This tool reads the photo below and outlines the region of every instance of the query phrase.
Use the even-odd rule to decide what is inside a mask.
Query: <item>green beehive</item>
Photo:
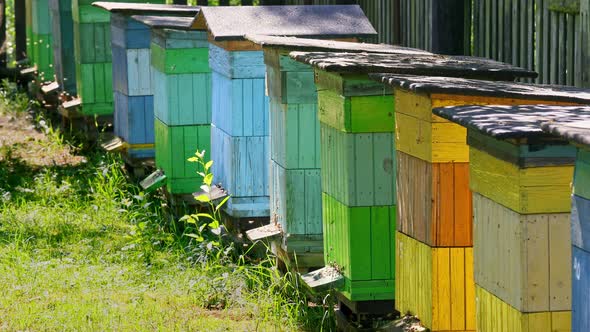
[[[395,179],[396,169],[394,123],[395,104],[392,89],[370,79],[368,73],[385,72],[425,75],[485,77],[491,79],[513,79],[518,76],[534,74],[505,64],[472,58],[458,58],[426,54],[406,49],[406,54],[335,53],[321,52],[291,52],[291,57],[315,67],[315,82],[318,88],[318,115],[320,123],[321,165],[324,241],[324,254],[326,263],[341,274],[343,281],[337,288],[342,303],[355,312],[353,303],[370,303],[371,313],[382,315],[393,310],[395,296],[395,270],[396,196]]]
[[[52,80],[54,75],[53,64],[52,35],[52,30],[49,12],[49,4],[48,0],[27,0],[27,37],[28,41],[27,46],[27,54],[32,64],[37,66],[39,77],[43,80]]]
[[[112,115],[113,111],[112,67],[111,54],[111,39],[110,14],[100,8],[92,7],[93,0],[72,0],[72,13],[74,24],[74,40],[76,75],[77,92],[82,102],[81,114],[88,116]],[[148,1],[129,0],[131,1],[107,1],[110,2],[124,2],[143,3]],[[165,0],[151,0],[150,3],[165,3]]]
[[[72,0],[49,0],[50,13],[51,15],[53,54],[54,71],[56,79],[62,90],[71,95],[76,95],[76,80],[74,54],[72,8],[71,4]]]
[[[205,158],[210,159],[211,93],[211,72],[208,65],[209,57],[207,36],[206,31],[190,30],[191,17],[132,16],[133,19],[151,27],[151,69],[153,77],[155,152],[156,166],[166,175],[166,187],[168,192],[175,195],[190,194],[198,190],[203,181],[197,174],[197,164],[186,161],[198,150],[206,150]]]
[[[289,52],[298,50],[317,51],[323,50],[329,51],[397,53],[404,52],[403,48],[394,46],[290,37],[283,37],[254,35],[245,37],[263,47],[266,70],[266,81],[270,104],[270,137],[271,163],[270,168],[271,224],[278,228],[277,234],[281,234],[279,254],[288,254],[291,262],[296,254],[298,269],[323,266],[322,198],[320,168],[320,124],[318,120],[317,107],[318,100],[313,68],[289,58]],[[267,234],[275,236],[274,232],[268,232],[269,226],[247,232],[249,237],[256,239]]]

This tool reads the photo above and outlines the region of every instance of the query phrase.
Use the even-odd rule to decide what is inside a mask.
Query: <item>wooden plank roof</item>
[[[357,37],[361,38],[375,36],[377,33],[361,9],[358,5],[320,5],[316,6],[244,6],[222,7],[203,7],[193,22],[193,28],[208,30],[215,41],[244,40],[244,36],[250,34],[285,36],[314,37],[328,39]]]
[[[534,100],[540,100],[586,104],[590,104],[590,90],[581,88],[566,86],[548,85],[494,81],[489,81],[470,79],[446,77],[422,76],[384,74],[371,74],[370,77],[376,80],[392,86],[420,93],[433,93],[463,95],[471,95],[487,97],[512,98]]]
[[[459,77],[465,77],[506,80],[513,80],[519,77],[536,77],[537,73],[525,69],[504,63],[478,57],[450,56],[431,54],[400,54],[329,52],[291,52],[290,56],[300,62],[306,63],[324,71],[344,73],[386,73]]]
[[[590,148],[590,120],[572,121],[569,120],[565,121],[561,121],[558,119],[552,119],[542,124],[542,129],[546,132],[554,135],[558,135],[564,138],[577,144],[585,146]],[[590,108],[586,111],[590,112]]]
[[[135,20],[140,22],[152,28],[163,29],[189,30],[193,30],[191,28],[192,17],[174,16],[160,16],[138,15],[130,16]]]
[[[491,105],[481,106],[468,105],[464,106],[452,106],[433,109],[434,114],[468,128],[498,139],[516,139],[525,138],[546,137],[550,135],[542,130],[542,124],[549,121],[556,123],[565,123],[585,121],[590,125],[590,107],[578,106],[536,105],[525,105],[513,106]],[[590,127],[586,130],[590,136]]]
[[[176,5],[154,4],[137,3],[115,2],[97,1],[99,2],[93,2],[92,5],[106,10],[110,12],[123,13],[128,15],[141,14],[169,14],[189,16],[194,16],[198,14],[200,7],[196,6]]]
[[[296,49],[302,51],[336,51],[359,52],[403,54],[420,54],[425,55],[433,53],[413,48],[383,44],[360,43],[352,42],[317,39],[277,36],[259,35],[245,35],[246,39],[264,47],[272,47],[288,49]]]

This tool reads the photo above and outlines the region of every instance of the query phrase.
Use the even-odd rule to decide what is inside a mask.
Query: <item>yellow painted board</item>
[[[432,332],[441,331],[475,331],[475,294],[472,268],[472,248],[432,248],[397,231],[396,238],[397,249],[396,254],[396,305],[398,310],[403,313],[410,313],[419,317],[424,325],[430,328]]]
[[[517,212],[525,214],[569,212],[571,207],[570,195],[574,166],[554,166],[522,168],[516,165],[499,159],[474,147],[470,147],[469,151],[470,167],[470,187],[472,191],[479,193]]]
[[[571,311],[561,311],[530,313],[523,313],[512,307],[484,289],[476,285],[477,323],[477,332],[562,332],[571,331]]]
[[[469,151],[466,141],[467,132],[465,128],[454,123],[442,122],[433,123],[401,113],[396,113],[396,149],[400,151],[420,159],[433,163],[460,162],[469,162]]]
[[[474,247],[474,276],[477,284],[521,312],[571,311],[571,240],[569,234],[569,213],[521,215],[477,193],[473,193]]]

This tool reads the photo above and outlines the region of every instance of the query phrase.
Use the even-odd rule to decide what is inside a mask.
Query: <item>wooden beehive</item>
[[[28,56],[32,64],[37,66],[39,76],[41,80],[53,80],[54,73],[53,62],[52,37],[51,15],[49,15],[49,4],[48,0],[30,0],[27,4],[27,15],[28,15],[27,28],[30,27],[30,32],[28,32],[28,49],[27,47]]]
[[[396,198],[395,177],[396,172],[395,149],[396,143],[394,101],[393,90],[369,79],[368,72],[396,72],[424,74],[487,76],[496,69],[498,74],[513,78],[519,70],[505,65],[473,59],[462,59],[477,70],[468,70],[454,58],[435,56],[428,54],[356,54],[317,52],[294,52],[290,55],[300,61],[313,65],[316,69],[315,81],[318,88],[318,115],[320,123],[321,165],[324,222],[324,252],[326,264],[336,266],[341,270],[345,283],[340,290],[350,301],[395,300],[395,252]],[[366,227],[368,234],[362,242],[355,237],[362,227]],[[378,267],[380,263],[385,269],[372,274],[368,262]],[[350,227],[341,223],[342,215],[347,216]],[[360,270],[368,273],[355,275],[350,272]],[[382,246],[382,251],[373,246]],[[357,257],[356,252],[364,253]]]
[[[307,243],[301,248],[317,251],[321,245],[320,208],[319,177],[318,126],[314,123],[316,98],[312,70],[296,64],[287,57],[280,63],[278,53],[274,56],[268,55],[266,60],[276,62],[276,66],[269,66],[268,81],[278,85],[284,79],[292,85],[273,89],[269,86],[271,101],[265,96],[265,75],[266,71],[262,49],[259,45],[244,39],[244,34],[254,34],[315,37],[324,39],[364,37],[374,35],[375,31],[358,6],[324,6],[316,7],[294,6],[270,7],[204,8],[195,20],[194,26],[208,29],[210,36],[210,63],[212,71],[212,114],[212,158],[215,162],[213,168],[216,182],[220,182],[232,197],[227,203],[226,212],[233,217],[269,217],[271,206],[277,213],[277,222],[282,222],[294,241],[301,240]],[[276,148],[269,142],[269,129],[284,133],[277,136]],[[304,144],[306,148],[295,152],[296,147],[290,146],[290,152],[281,152],[280,143],[286,151],[286,144]],[[284,95],[289,101],[272,97],[274,93]],[[286,225],[285,218],[292,220],[292,224]],[[273,195],[273,203],[269,202],[269,195]],[[343,23],[336,29],[337,23]]]
[[[374,75],[376,79],[383,81],[395,87],[396,105],[396,130],[398,162],[398,231],[433,248],[448,247],[471,247],[473,242],[473,231],[471,207],[472,199],[469,193],[469,173],[473,171],[469,166],[469,150],[467,144],[467,134],[465,128],[432,114],[432,108],[454,105],[471,105],[502,104],[506,105],[529,104],[569,104],[582,103],[585,97],[575,96],[580,90],[539,86],[505,82],[482,81],[453,78]],[[405,298],[398,298],[400,311],[409,311],[423,317],[432,313],[422,311],[424,307],[402,305],[411,301]],[[415,292],[413,295],[401,294],[401,296],[419,296]],[[437,321],[432,321],[433,326],[437,326]],[[415,290],[419,293],[426,290]],[[401,265],[399,255],[397,261]],[[468,301],[476,301],[473,297]]]
[[[95,1],[87,0],[72,0],[72,12],[74,31],[74,46],[77,92],[82,102],[81,113],[86,116],[111,116],[113,112],[113,89],[110,14],[102,9],[91,5]],[[139,3],[147,1],[134,0],[130,1],[106,1],[109,2],[130,2]],[[149,1],[155,3],[164,3],[164,0]]]
[[[151,72],[153,76],[153,112],[156,167],[162,170],[167,178],[167,191],[172,194],[190,194],[197,191],[203,179],[197,175],[197,164],[186,161],[198,150],[206,150],[206,158],[210,158],[211,122],[211,75],[208,63],[208,45],[206,32],[189,29],[192,17],[152,16],[139,16],[133,15],[132,19],[151,27],[151,41],[150,45],[151,63]]]
[[[266,87],[270,102],[270,197],[271,224],[277,225],[282,231],[281,244],[282,250],[291,254],[296,253],[298,268],[323,266],[322,211],[320,164],[320,125],[317,112],[318,106],[317,88],[315,84],[313,68],[306,64],[299,63],[288,56],[291,51],[304,49],[310,51],[329,50],[359,52],[408,53],[413,51],[399,47],[339,41],[331,41],[290,37],[256,36],[246,36],[245,38],[263,46],[266,69]]]
[[[71,95],[76,95],[76,82],[73,35],[72,0],[49,0],[49,4],[51,16],[53,53],[54,72],[58,83],[64,91]]]
[[[473,192],[474,238],[474,277],[480,297],[477,302],[478,331],[491,331],[490,326],[513,323],[501,320],[517,318],[528,322],[529,326],[518,323],[515,330],[533,331],[548,317],[555,316],[556,323],[570,316],[571,306],[571,239],[569,230],[570,192],[575,154],[575,148],[562,139],[552,137],[542,132],[540,124],[544,121],[559,121],[563,119],[590,119],[579,107],[545,106],[494,106],[467,106],[436,109],[434,113],[468,128],[468,139],[470,155],[470,186]],[[506,316],[498,315],[498,310],[489,310],[488,303],[494,306],[511,308]],[[540,331],[553,331],[550,323]]]
[[[588,137],[590,130],[590,122],[568,119],[561,121],[552,119],[543,125],[544,131],[564,137],[577,147],[577,151],[573,183],[571,222],[572,260],[571,264],[572,276],[572,331],[578,332],[590,330],[590,298],[587,293],[590,288],[590,147],[590,141]],[[590,112],[587,107],[584,112]]]
[[[166,5],[100,2],[95,2],[93,5],[111,12],[111,22],[113,74],[114,109],[114,132],[125,144],[124,155],[130,162],[137,163],[137,159],[154,158],[154,105],[151,58],[151,31],[150,27],[131,18],[134,15],[159,15],[193,17],[198,11],[198,7]],[[158,56],[163,52],[155,52]],[[175,59],[177,63],[183,59]],[[187,56],[186,61],[191,61]]]

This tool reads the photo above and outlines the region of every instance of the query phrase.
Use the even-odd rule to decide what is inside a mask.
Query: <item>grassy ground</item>
[[[4,88],[0,97],[0,286],[0,330],[62,331],[79,330],[173,330],[207,331],[328,330],[333,329],[330,311],[318,306],[308,306],[308,300],[288,276],[282,278],[274,268],[271,259],[256,263],[246,260],[230,246],[210,246],[208,241],[198,243],[177,229],[178,223],[165,217],[162,211],[162,202],[156,197],[145,196],[129,181],[120,161],[115,157],[74,147],[62,138],[61,134],[32,113],[26,112],[28,100]]]

